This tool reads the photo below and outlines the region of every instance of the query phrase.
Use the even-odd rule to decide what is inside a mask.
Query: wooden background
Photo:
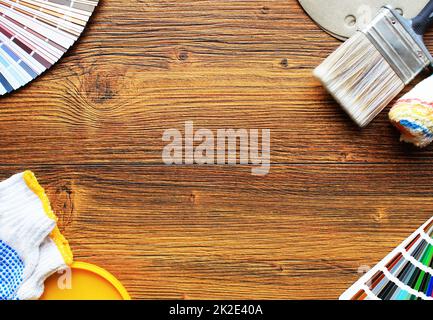
[[[0,178],[4,179],[19,171],[31,168],[46,188],[55,210],[59,214],[61,228],[69,239],[77,260],[92,262],[109,270],[121,280],[134,298],[198,298],[335,299],[359,277],[358,268],[363,265],[372,266],[433,214],[433,148],[422,151],[398,143],[398,133],[388,124],[386,112],[366,130],[358,130],[311,76],[311,70],[336,48],[338,42],[320,30],[305,14],[295,0],[102,0],[86,32],[74,48],[52,69],[27,87],[1,99],[0,118],[1,133]],[[271,128],[272,169],[267,177],[254,177],[248,166],[164,166],[161,159],[163,130],[170,128],[182,129],[185,120],[193,120],[197,128]],[[430,35],[426,41],[433,45],[433,39]]]

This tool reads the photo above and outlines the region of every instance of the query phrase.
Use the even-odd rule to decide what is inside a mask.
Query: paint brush
[[[323,85],[356,123],[361,127],[366,127],[425,67],[433,65],[433,58],[423,42],[423,36],[428,27],[433,23],[433,0],[431,0],[417,17],[412,20],[407,20],[390,6],[383,7],[378,14],[368,26],[359,31],[326,59],[321,65],[314,70],[314,76],[321,81]]]

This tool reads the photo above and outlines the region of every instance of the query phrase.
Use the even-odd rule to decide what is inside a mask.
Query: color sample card
[[[377,265],[367,273],[340,297],[341,300],[433,300],[433,217],[411,236],[395,249]]]
[[[99,0],[0,0],[0,95],[8,93],[19,88],[32,80],[56,63],[78,38],[83,31]]]

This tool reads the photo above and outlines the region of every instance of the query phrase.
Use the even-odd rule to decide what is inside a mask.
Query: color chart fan
[[[420,228],[411,236],[395,249],[377,265],[367,273],[340,297],[341,300],[433,300],[433,218],[432,218]]]
[[[17,89],[31,81],[58,61],[62,56],[74,43],[83,31],[99,0],[0,0],[0,96]]]

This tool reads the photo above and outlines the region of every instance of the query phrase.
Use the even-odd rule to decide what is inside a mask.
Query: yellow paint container
[[[99,267],[92,264],[81,262],[74,262],[71,267],[70,280],[70,286],[62,289],[58,282],[62,282],[61,277],[65,277],[65,274],[53,274],[45,283],[45,291],[40,300],[129,300],[131,299],[128,293],[121,283],[109,272]]]

